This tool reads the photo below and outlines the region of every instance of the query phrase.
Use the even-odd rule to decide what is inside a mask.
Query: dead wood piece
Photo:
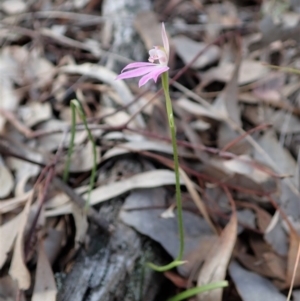
[[[115,231],[109,236],[99,232],[95,228],[90,230],[91,242],[87,250],[82,250],[75,263],[72,270],[67,276],[58,295],[58,301],[83,301],[87,300],[94,301],[115,301],[119,300],[125,301],[140,300],[153,301],[158,292],[164,279],[163,275],[155,272],[146,267],[146,262],[153,261],[162,263],[163,257],[161,250],[156,244],[147,240],[129,227],[118,221],[115,224]],[[112,217],[115,221],[122,202],[115,200],[103,206],[100,211],[100,215],[105,215],[110,222]]]

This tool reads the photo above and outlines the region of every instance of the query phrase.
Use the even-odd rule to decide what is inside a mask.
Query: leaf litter
[[[79,99],[86,114],[97,145],[97,182],[91,193],[91,210],[96,214],[103,204],[118,198],[124,202],[118,219],[158,243],[173,258],[179,249],[174,200],[174,174],[171,161],[172,149],[165,119],[164,100],[153,84],[138,90],[136,81],[114,81],[125,63],[147,56],[142,47],[147,49],[159,43],[159,20],[164,21],[171,41],[170,73],[173,78],[183,66],[186,73],[171,85],[171,95],[175,111],[184,201],[185,251],[186,264],[165,275],[174,283],[173,295],[185,289],[227,279],[233,289],[217,289],[197,296],[197,300],[283,300],[292,283],[294,300],[299,299],[299,267],[294,274],[300,237],[299,180],[299,75],[285,72],[281,67],[299,69],[299,5],[294,0],[289,4],[282,0],[221,2],[211,1],[173,1],[169,4],[159,0],[153,1],[153,6],[143,3],[149,10],[133,16],[131,34],[135,32],[135,41],[128,50],[129,41],[116,34],[120,24],[113,27],[107,17],[107,1],[61,1],[61,5],[54,1],[48,0],[42,5],[24,1],[0,1],[0,72],[0,183],[0,267],[4,269],[0,279],[0,292],[12,299],[19,293],[20,300],[54,300],[59,292],[55,275],[66,272],[76,259],[69,255],[89,244],[91,226],[94,220],[81,207],[87,197],[88,181],[93,164],[91,145],[81,123],[77,125],[68,188],[51,184],[44,203],[40,205],[36,194],[42,194],[46,183],[42,180],[45,166],[51,166],[54,153],[61,152],[56,164],[55,177],[61,178],[69,145],[71,116],[69,106],[71,99]],[[44,223],[38,223],[33,221],[46,218]],[[62,254],[62,248],[69,254]]]

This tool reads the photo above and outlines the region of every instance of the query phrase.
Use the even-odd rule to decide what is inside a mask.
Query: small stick
[[[286,301],[290,301],[290,299],[291,297],[294,284],[296,273],[298,267],[300,255],[300,242],[299,242],[297,254],[296,260],[293,272],[292,280],[289,291]]]

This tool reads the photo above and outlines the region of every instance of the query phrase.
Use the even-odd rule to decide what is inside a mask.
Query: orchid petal
[[[117,76],[117,79],[122,79],[138,77],[139,76],[144,75],[151,72],[154,69],[152,68],[157,68],[157,67],[156,63],[155,66],[153,66],[143,67],[131,70],[130,71],[126,71]]]
[[[139,87],[143,86],[144,85],[151,79],[153,79],[156,83],[159,76],[160,75],[170,69],[166,66],[159,66],[151,71],[150,73],[145,75],[140,79],[139,83]]]
[[[116,79],[122,79],[133,78],[137,77],[142,76],[139,82],[140,87],[144,85],[152,78],[156,83],[159,76],[170,68],[167,66],[169,58],[169,43],[167,34],[165,28],[164,23],[162,23],[162,33],[163,47],[159,46],[155,46],[154,49],[149,50],[149,62],[136,62],[128,64],[122,71],[120,75],[118,75]],[[155,60],[158,63],[154,63]]]
[[[169,54],[170,50],[169,44],[168,37],[166,32],[164,23],[162,23],[162,35],[163,45],[166,52],[168,58],[169,58]]]
[[[125,69],[124,67],[121,72],[123,72],[123,70],[131,69],[132,68],[147,67],[152,66],[156,66],[157,64],[150,63],[146,62],[133,62],[135,63],[131,63],[126,66],[125,65]]]
[[[147,83],[151,78],[152,80],[152,77],[148,75],[143,76],[139,81],[139,87],[141,87]]]

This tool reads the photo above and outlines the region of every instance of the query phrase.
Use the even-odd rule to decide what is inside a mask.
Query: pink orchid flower
[[[154,49],[149,50],[149,63],[145,62],[137,62],[128,64],[122,71],[120,75],[118,75],[116,79],[124,79],[137,77],[142,76],[139,82],[139,87],[144,85],[151,79],[157,82],[158,77],[163,73],[169,70],[168,64],[169,56],[169,43],[165,28],[164,23],[162,23],[162,33],[163,47],[159,46],[155,46]]]

